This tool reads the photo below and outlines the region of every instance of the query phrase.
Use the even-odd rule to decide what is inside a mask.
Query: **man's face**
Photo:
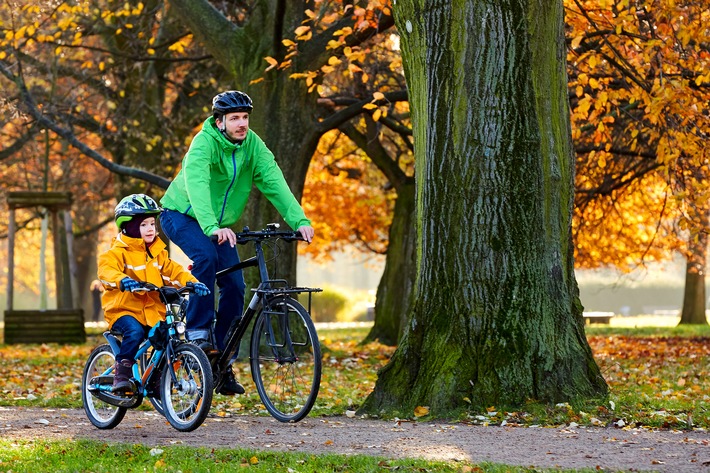
[[[239,142],[245,140],[249,127],[249,112],[232,112],[234,113],[229,113],[224,116],[223,120],[216,120],[217,125],[220,129],[224,129],[226,135],[232,142]]]

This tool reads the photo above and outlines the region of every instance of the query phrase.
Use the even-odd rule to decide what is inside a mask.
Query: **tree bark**
[[[689,244],[689,253],[686,264],[686,273],[683,303],[679,324],[683,325],[688,324],[708,324],[706,313],[706,299],[705,272],[707,257],[708,236],[703,230],[691,237]],[[707,216],[701,219],[702,228],[707,228],[708,221]]]
[[[408,306],[414,286],[416,271],[415,188],[414,181],[398,186],[392,224],[389,231],[389,241],[384,272],[377,289],[374,325],[362,343],[378,340],[380,343],[392,346],[398,343],[404,331],[408,313]]]
[[[584,335],[582,312],[573,267],[571,232],[574,166],[566,91],[565,52],[562,3],[518,0],[491,3],[479,0],[455,1],[397,0],[394,16],[399,30],[413,116],[417,178],[417,276],[409,318],[402,341],[389,364],[381,370],[375,389],[361,408],[361,412],[410,414],[416,406],[427,405],[435,416],[468,406],[519,405],[530,399],[553,402],[606,395],[607,388]]]

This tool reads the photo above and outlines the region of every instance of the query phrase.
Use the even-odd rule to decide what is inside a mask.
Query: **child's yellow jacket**
[[[141,238],[132,238],[120,233],[112,241],[111,249],[99,256],[98,269],[98,276],[106,289],[102,296],[102,304],[105,318],[110,328],[120,316],[129,315],[135,318],[144,325],[153,326],[159,321],[165,319],[165,305],[160,301],[158,292],[134,292],[120,291],[120,281],[127,276],[137,281],[149,282],[158,286],[170,285],[181,286],[190,281],[197,282],[195,278],[179,264],[170,259],[164,243],[158,236],[148,249]]]

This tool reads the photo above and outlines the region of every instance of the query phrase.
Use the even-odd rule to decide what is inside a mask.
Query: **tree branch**
[[[243,51],[252,49],[247,46],[259,38],[247,38],[243,31],[227,18],[207,0],[169,0],[170,8],[175,9],[178,17],[187,25],[194,35],[214,56],[219,63],[226,67],[233,64],[243,62],[237,59],[243,55]]]
[[[21,136],[11,145],[4,148],[0,151],[0,161],[3,161],[22,149],[26,143],[27,143],[37,135],[40,130],[39,128],[34,126],[29,129],[29,131]]]
[[[371,102],[377,105],[385,105],[385,104],[407,100],[408,95],[406,90],[385,93],[383,99],[374,102],[370,99],[362,100],[352,99],[353,101],[351,105],[329,116],[324,120],[317,124],[317,128],[322,134],[332,129],[338,128],[345,123],[359,114],[363,113],[363,106]],[[332,107],[336,103],[330,99],[318,99],[320,105]],[[345,103],[343,98],[339,98],[340,103]]]
[[[366,136],[355,128],[352,124],[346,123],[340,127],[340,130],[354,142],[358,147],[366,152],[368,156],[381,172],[384,174],[395,189],[399,189],[410,179],[389,155],[378,139],[372,140],[368,140]]]
[[[87,156],[99,163],[103,167],[115,174],[131,177],[145,181],[158,186],[164,189],[168,187],[170,181],[161,176],[142,170],[117,164],[111,161],[81,141],[74,135],[72,131],[61,127],[60,125],[46,117],[38,108],[22,80],[18,77],[13,75],[2,60],[0,63],[0,72],[7,78],[15,83],[19,90],[21,98],[26,107],[29,114],[36,120],[38,127],[45,129],[49,129],[66,140],[69,144]]]

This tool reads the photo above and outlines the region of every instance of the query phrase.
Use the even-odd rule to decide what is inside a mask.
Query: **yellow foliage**
[[[576,245],[575,262],[579,267],[614,266],[629,270],[642,261],[666,258],[704,225],[698,218],[686,218],[684,214],[698,212],[707,214],[710,176],[707,171],[708,147],[706,130],[710,129],[710,91],[703,85],[710,66],[710,57],[702,46],[710,41],[707,9],[697,3],[668,0],[644,2],[638,11],[625,0],[565,0],[568,44],[568,71],[574,144],[577,150],[576,203],[574,225]]]

